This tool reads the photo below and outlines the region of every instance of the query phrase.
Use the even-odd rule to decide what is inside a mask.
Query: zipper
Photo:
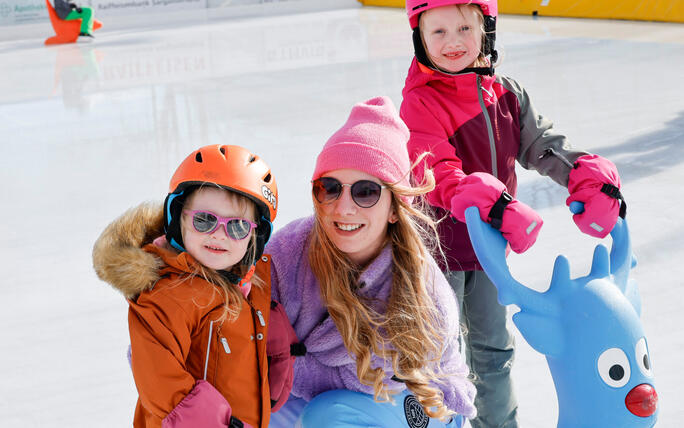
[[[482,112],[486,122],[490,146],[491,157],[492,167],[492,175],[498,179],[497,157],[496,154],[496,148],[492,124],[486,107],[484,103],[483,95],[482,93],[484,89],[481,84],[481,75],[476,75],[477,80],[478,98]]]
[[[260,325],[263,327],[265,327],[266,326],[264,318],[262,313],[260,310],[256,310],[256,314],[259,320]]]
[[[204,370],[204,374],[203,378],[206,382],[207,378],[207,372],[210,353],[211,342],[212,338],[213,327],[214,321],[210,322],[209,332],[209,336],[206,353]]]
[[[224,350],[226,354],[230,354],[231,352],[230,348],[228,344],[227,338],[223,337],[221,337],[221,342],[223,346]]]
[[[539,159],[543,159],[549,156],[554,156],[571,169],[571,170],[575,168],[575,165],[569,161],[566,157],[559,153],[553,148],[546,148],[538,158]]]

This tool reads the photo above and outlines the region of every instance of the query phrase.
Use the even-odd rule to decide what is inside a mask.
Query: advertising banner
[[[91,7],[96,17],[102,17],[120,15],[132,15],[149,12],[160,12],[199,9],[206,9],[208,0],[70,0],[77,5]],[[45,0],[0,0],[0,26],[33,23],[48,20],[48,15]]]
[[[159,12],[174,11],[206,8],[207,0],[91,0],[95,15],[100,16],[129,15],[147,12]]]
[[[47,13],[45,0],[0,0],[0,26],[7,25],[28,23],[32,23],[47,19]]]

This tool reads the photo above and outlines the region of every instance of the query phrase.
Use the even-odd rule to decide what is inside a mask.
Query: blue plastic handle
[[[570,203],[569,210],[574,214],[580,214],[585,211],[584,210],[584,202],[574,201]]]

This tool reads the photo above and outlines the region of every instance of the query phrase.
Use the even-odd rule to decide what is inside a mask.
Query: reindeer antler
[[[489,277],[496,286],[498,291],[498,300],[503,305],[514,304],[521,308],[525,307],[537,313],[547,313],[554,312],[556,305],[544,296],[544,294],[528,288],[513,278],[506,261],[506,250],[507,242],[503,237],[500,232],[481,220],[477,207],[470,207],[465,212],[466,222],[471,241],[479,262]],[[557,266],[561,271],[563,267]],[[568,272],[570,268],[565,268]]]

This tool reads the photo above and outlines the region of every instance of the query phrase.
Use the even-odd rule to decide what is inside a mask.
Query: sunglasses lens
[[[337,199],[340,195],[342,188],[341,183],[337,180],[333,178],[327,177],[323,177],[319,179],[313,181],[313,192],[314,196],[319,203],[325,203]]]
[[[360,207],[367,208],[371,207],[377,203],[381,195],[382,187],[377,183],[367,180],[362,180],[353,184],[351,188],[351,194],[353,199]]]
[[[196,212],[193,217],[193,225],[196,230],[201,233],[208,233],[212,231],[216,228],[218,220],[216,216],[208,212]]]
[[[234,219],[226,222],[226,228],[229,236],[234,239],[239,240],[245,239],[251,231],[252,227],[250,223],[246,220],[242,219]]]

